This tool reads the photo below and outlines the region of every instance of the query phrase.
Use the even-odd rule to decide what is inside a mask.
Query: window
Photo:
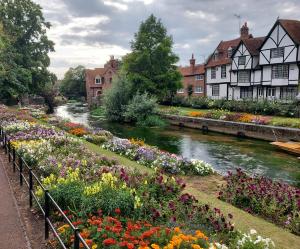
[[[231,46],[228,50],[228,57],[229,59],[232,55],[232,50]]]
[[[298,92],[298,88],[296,87],[281,87],[280,90],[280,99],[287,100],[291,100],[295,99],[296,95],[297,97]]]
[[[203,91],[202,86],[197,86],[196,84],[195,89],[195,93],[203,93]]]
[[[238,82],[241,83],[249,83],[250,81],[250,71],[238,71]]]
[[[212,85],[212,96],[219,96],[220,85],[219,87],[219,85]]]
[[[101,84],[101,79],[98,75],[95,79],[95,84]]]
[[[203,80],[204,76],[203,78],[203,75],[196,75],[195,78],[197,80]]]
[[[267,91],[267,97],[272,97],[272,98],[276,97],[276,88],[272,87],[273,88],[268,88]]]
[[[217,50],[213,55],[213,60],[217,60],[219,56],[219,54]]]
[[[221,78],[226,78],[226,65],[222,65],[221,68]]]
[[[257,90],[257,96],[259,97],[263,97],[264,93],[263,88],[262,87],[258,87]]]
[[[273,65],[272,70],[272,79],[287,79],[288,77],[288,65],[284,65],[280,64],[281,65]]]
[[[238,65],[245,65],[246,63],[246,56],[239,56],[238,61]]]
[[[184,89],[182,88],[180,89],[179,90],[178,88],[177,93],[184,93]]]
[[[284,52],[284,48],[282,47],[277,47],[279,48],[275,48],[271,49],[271,58],[278,58],[283,57]]]
[[[216,79],[216,67],[212,67],[211,70],[211,79]]]
[[[241,87],[240,90],[240,97],[241,99],[252,98],[252,94],[253,94],[252,88],[248,87]]]

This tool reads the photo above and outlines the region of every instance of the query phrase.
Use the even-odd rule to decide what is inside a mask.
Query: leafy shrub
[[[153,127],[161,127],[166,126],[167,123],[159,116],[157,115],[149,115],[151,116],[147,116],[145,120],[139,120],[137,123],[138,126]]]

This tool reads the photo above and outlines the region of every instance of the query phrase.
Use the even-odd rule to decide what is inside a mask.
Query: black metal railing
[[[29,206],[32,207],[33,205],[33,200],[35,201],[44,217],[44,231],[45,239],[49,239],[50,229],[51,229],[53,234],[56,238],[62,247],[62,248],[67,249],[67,248],[62,239],[58,233],[51,219],[51,212],[56,211],[63,217],[65,224],[69,225],[73,231],[74,237],[73,247],[71,248],[77,249],[81,248],[90,249],[90,248],[80,234],[80,230],[72,224],[70,220],[56,202],[53,198],[49,192],[42,184],[37,176],[21,155],[16,152],[15,148],[12,148],[11,144],[5,132],[1,126],[0,128],[0,137],[2,144],[2,146],[8,156],[9,163],[12,163],[13,171],[14,172],[18,171],[19,175],[19,180],[20,186],[24,186],[24,182],[27,187],[29,195]],[[44,205],[41,204],[38,198],[35,193],[34,186],[36,184],[43,190],[44,196]]]

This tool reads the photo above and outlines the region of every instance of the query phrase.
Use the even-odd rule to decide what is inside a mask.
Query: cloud
[[[56,43],[56,52],[51,54],[51,69],[61,78],[64,72],[70,65],[81,64],[87,67],[101,67],[112,53],[121,56],[130,51],[130,43],[141,22],[147,18],[151,13],[161,19],[174,41],[174,49],[180,58],[179,64],[187,64],[193,52],[199,63],[212,52],[221,40],[234,39],[239,35],[238,28],[239,21],[233,14],[241,14],[241,22],[248,21],[251,33],[255,36],[262,36],[266,35],[278,17],[292,19],[300,19],[300,0],[184,0],[63,0],[32,0],[42,5],[46,20],[52,22],[52,29],[48,32],[49,38]]]

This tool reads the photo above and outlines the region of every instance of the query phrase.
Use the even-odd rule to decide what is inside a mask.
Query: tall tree
[[[181,82],[181,77],[182,77],[175,64],[177,63],[179,59],[177,55],[172,51],[173,41],[171,36],[167,35],[167,31],[161,22],[161,20],[156,18],[153,14],[146,21],[141,23],[139,30],[135,35],[134,39],[131,43],[132,53],[128,54],[124,59],[124,70],[127,71],[129,80],[133,83],[133,91],[138,92],[147,92],[158,97],[159,100],[165,100],[173,97],[178,89],[182,87]]]
[[[0,76],[0,89],[2,93],[1,95],[10,98],[17,98],[26,93],[32,93],[41,94],[44,90],[45,85],[50,84],[53,78],[47,68],[50,63],[48,53],[54,50],[54,43],[47,38],[46,32],[50,27],[50,23],[46,22],[43,16],[42,10],[40,6],[30,0],[1,0],[0,5],[0,22],[2,23],[4,32],[7,36],[9,40],[9,44],[2,55],[2,59],[6,61],[6,66],[3,75]]]
[[[84,97],[86,96],[85,77],[85,67],[80,65],[75,68],[71,68],[65,73],[64,78],[61,83],[60,86],[60,90],[62,94],[68,97]]]

